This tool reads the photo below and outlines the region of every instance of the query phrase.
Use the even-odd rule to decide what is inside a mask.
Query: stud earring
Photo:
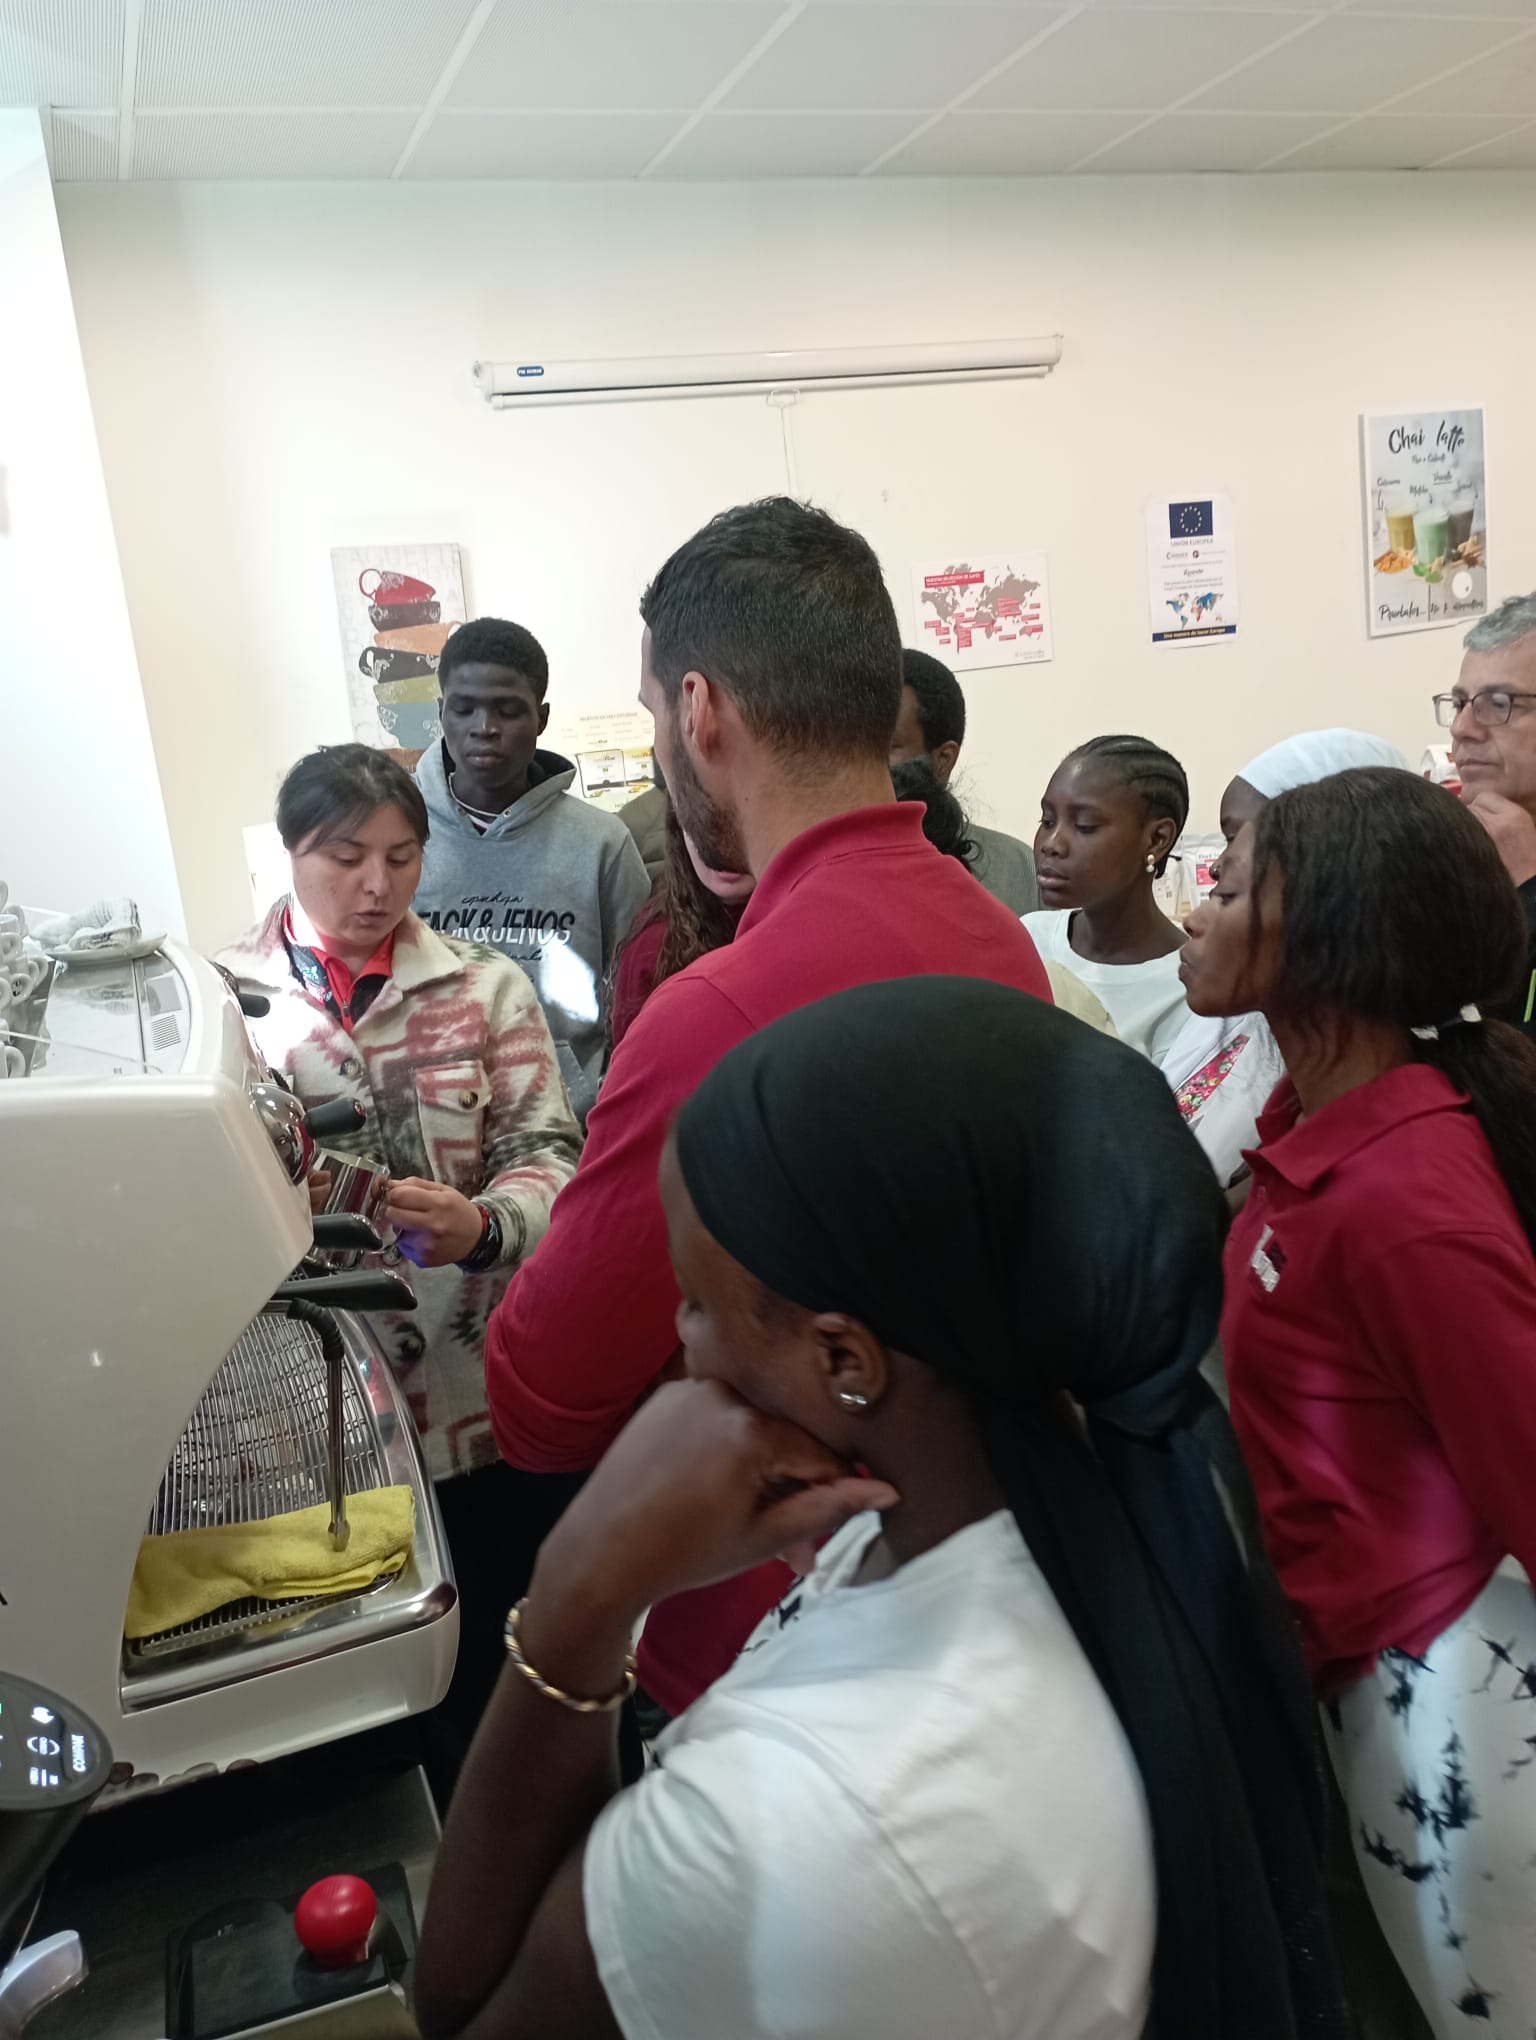
[[[848,1409],[863,1409],[868,1407],[869,1399],[865,1394],[844,1390],[838,1392],[838,1400]]]
[[[1149,875],[1156,875],[1156,860],[1154,856],[1149,853],[1146,859],[1145,869]]]

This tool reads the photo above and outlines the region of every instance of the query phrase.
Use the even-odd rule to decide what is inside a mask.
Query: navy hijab
[[[969,1392],[1009,1507],[1118,1714],[1138,1765],[1150,1813],[1159,1893],[1151,2031],[1160,2040],[1327,2040],[1349,2032],[1339,2004],[1323,1918],[1319,1861],[1324,1813],[1312,1704],[1281,1602],[1254,1538],[1245,1554],[1233,1524],[1253,1525],[1252,1496],[1224,1415],[1197,1374],[1219,1320],[1225,1200],[1159,1073],[1139,1055],[1021,992],[977,980],[926,976],[857,988],[787,1015],[729,1052],[683,1108],[675,1130],[680,1169],[705,1229],[767,1288],[811,1311],[839,1310]],[[1088,1437],[1058,1416],[1063,1390],[1082,1408]]]

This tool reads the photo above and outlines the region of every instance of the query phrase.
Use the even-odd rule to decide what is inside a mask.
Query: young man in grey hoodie
[[[615,953],[651,887],[632,836],[621,820],[568,793],[576,771],[570,760],[537,746],[548,720],[546,654],[531,632],[511,622],[483,617],[463,625],[446,641],[439,668],[443,739],[423,754],[415,770],[432,822],[414,909],[433,929],[495,946],[524,968],[539,992],[575,1111],[584,1122],[604,1071],[608,1049],[606,1002]]]

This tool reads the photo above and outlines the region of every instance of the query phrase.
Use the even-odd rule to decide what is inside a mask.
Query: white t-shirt
[[[1147,2013],[1155,1911],[1150,1835],[1137,1771],[1110,1704],[1007,1511],[971,1525],[882,1582],[848,1586],[879,1521],[860,1516],[828,1544],[816,1569],[761,1626],[734,1667],[659,1739],[658,1766],[608,1804],[587,1841],[584,1888],[588,1933],[616,2021],[629,2040],[1140,2040]]]
[[[1224,1188],[1243,1170],[1243,1153],[1257,1145],[1257,1118],[1286,1071],[1271,1029],[1260,1014],[1211,1019],[1191,1015],[1160,1066],[1177,1099],[1186,1122],[1208,1156]]]
[[[1069,926],[1074,909],[1032,912],[1021,917],[1044,963],[1064,966],[1101,1000],[1111,1016],[1120,1039],[1159,1065],[1188,1018],[1184,989],[1178,974],[1180,949],[1136,965],[1107,965],[1079,956],[1069,943]]]

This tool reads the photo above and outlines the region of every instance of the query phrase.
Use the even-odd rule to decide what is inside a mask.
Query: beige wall
[[[38,117],[32,112],[0,111],[0,627],[0,874],[17,904],[74,911],[106,895],[133,892],[152,931],[180,933],[182,907],[127,611]]]
[[[207,944],[231,935],[247,911],[240,827],[267,814],[280,769],[307,745],[349,732],[327,557],[332,545],[454,539],[465,545],[471,603],[528,622],[550,648],[556,714],[628,703],[635,683],[638,590],[667,550],[719,506],[785,485],[778,419],[759,396],[492,415],[469,383],[475,357],[629,354],[1064,331],[1066,361],[1050,382],[809,395],[795,417],[800,487],[864,529],[880,549],[907,630],[911,565],[950,552],[1042,546],[1051,558],[1056,661],[973,678],[966,763],[977,816],[1026,833],[1048,770],[1071,743],[1107,727],[1138,728],[1172,745],[1191,766],[1198,822],[1211,823],[1223,782],[1255,749],[1296,728],[1354,721],[1419,751],[1432,734],[1426,696],[1455,676],[1454,633],[1371,643],[1365,634],[1357,415],[1364,408],[1479,401],[1488,405],[1493,593],[1536,585],[1536,179],[1516,174],[737,186],[73,186],[57,197],[144,680],[193,934]],[[1147,640],[1142,508],[1147,495],[1212,487],[1235,497],[1242,535],[1243,635],[1227,647],[1156,651]]]

